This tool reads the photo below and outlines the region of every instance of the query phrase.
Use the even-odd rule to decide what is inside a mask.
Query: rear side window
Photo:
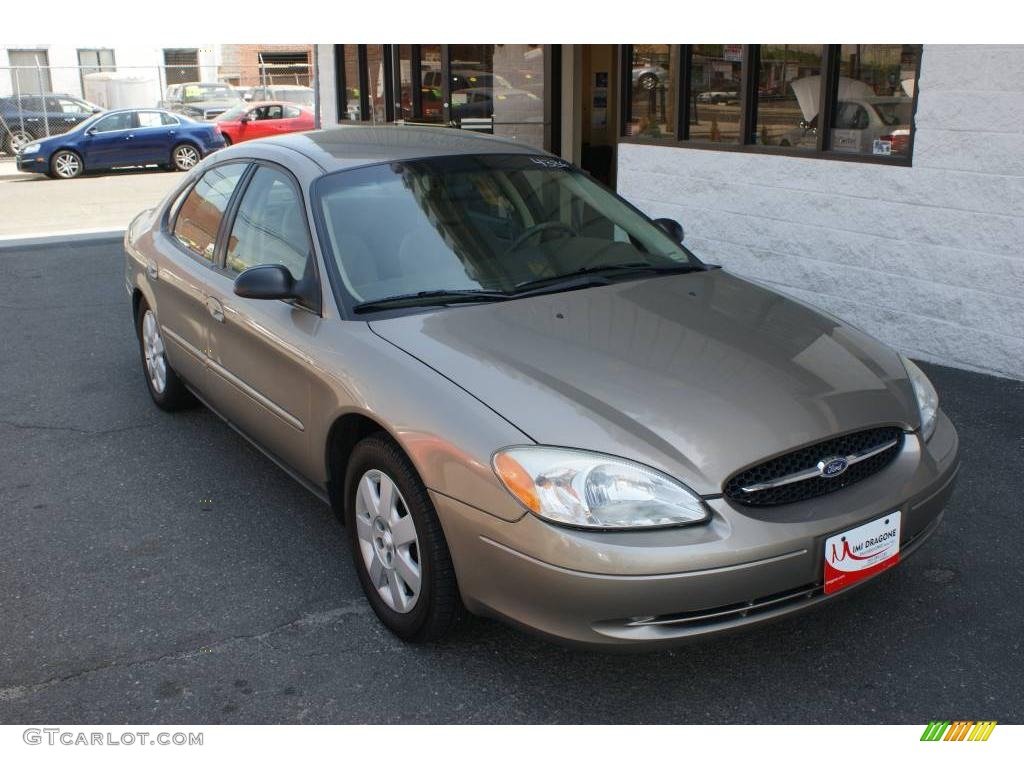
[[[234,221],[228,244],[226,268],[239,273],[252,266],[272,264],[285,266],[296,280],[303,279],[310,250],[305,212],[301,199],[295,187],[283,173],[270,167],[259,167],[246,189]]]
[[[288,105],[284,107],[284,117],[290,119],[299,117],[301,113],[299,109],[293,106]]]
[[[247,167],[247,163],[232,163],[213,168],[206,172],[189,193],[181,205],[175,220],[173,235],[178,242],[199,257],[212,262],[215,254],[215,244],[220,223],[236,185]]]

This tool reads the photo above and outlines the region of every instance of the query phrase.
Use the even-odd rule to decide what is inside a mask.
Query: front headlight
[[[41,143],[31,143],[23,148],[20,153],[24,155],[28,154],[32,154],[40,151],[41,147]]]
[[[492,462],[494,470],[506,489],[528,509],[545,520],[575,527],[599,529],[645,529],[701,523],[709,518],[708,511],[699,497],[676,480],[656,470],[631,461],[600,454],[570,449],[538,446],[504,448],[495,454]]]
[[[938,395],[930,381],[922,370],[908,358],[901,355],[906,370],[911,382],[917,401],[920,415],[922,440],[927,441],[932,435],[936,426],[938,410]]]

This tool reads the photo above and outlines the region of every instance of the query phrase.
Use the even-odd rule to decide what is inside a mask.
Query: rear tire
[[[464,611],[452,562],[443,531],[426,488],[406,455],[391,438],[382,432],[362,439],[353,450],[346,472],[344,517],[355,567],[364,593],[381,622],[402,640],[414,643],[433,642],[445,635]]]
[[[171,412],[194,406],[197,401],[178,376],[167,359],[161,334],[155,315],[144,299],[140,301],[136,321],[137,336],[139,341],[142,366],[147,387],[154,402],[160,409]]]
[[[186,172],[192,169],[202,158],[200,151],[194,144],[188,143],[182,143],[177,145],[172,149],[171,156],[171,163],[175,170]]]
[[[5,143],[5,148],[11,155],[15,155],[24,147],[36,140],[32,134],[27,131],[17,129],[10,132]]]

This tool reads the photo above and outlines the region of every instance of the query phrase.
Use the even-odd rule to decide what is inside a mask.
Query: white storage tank
[[[159,100],[159,86],[155,77],[150,75],[126,72],[98,72],[83,76],[85,99],[106,109],[140,108],[155,107]]]

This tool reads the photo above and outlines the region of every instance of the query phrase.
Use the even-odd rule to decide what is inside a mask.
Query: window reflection
[[[738,143],[740,139],[740,103],[743,44],[694,44],[691,53],[690,102],[688,112],[689,136],[692,140],[720,143]]]
[[[544,53],[541,44],[489,44],[485,45],[453,45],[449,47],[451,87],[451,119],[461,128],[494,134],[539,147],[543,146],[544,122]]]
[[[375,44],[366,46],[367,56],[368,85],[371,119],[375,122],[383,123],[386,119],[385,106],[385,96],[386,90],[384,74],[384,45]]]
[[[345,120],[361,120],[358,54],[358,45],[343,45],[342,50],[344,58],[345,113],[338,117]]]
[[[919,45],[841,45],[839,87],[830,140],[832,150],[866,155],[908,157],[915,81],[919,54]]]
[[[823,45],[769,44],[760,46],[759,52],[757,106],[755,144],[814,149],[817,145],[817,120],[820,107],[820,99]]]
[[[675,135],[676,95],[677,91],[676,78],[677,67],[673,56],[675,45],[632,45],[630,103],[626,130],[628,135],[656,138],[670,138]]]

